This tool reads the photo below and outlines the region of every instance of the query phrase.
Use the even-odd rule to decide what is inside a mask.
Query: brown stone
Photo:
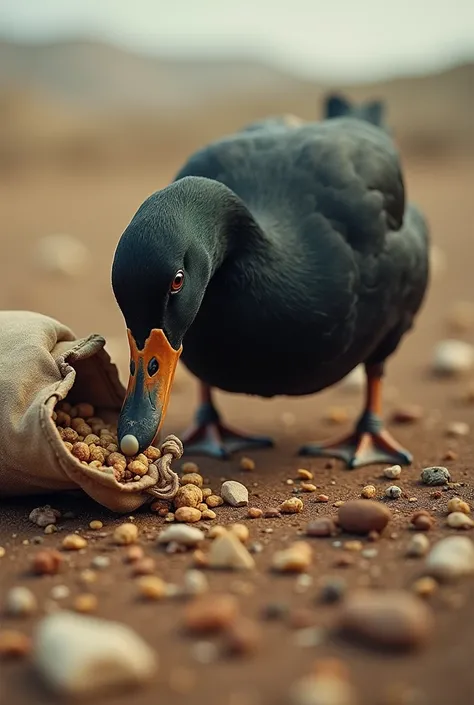
[[[346,531],[358,534],[368,534],[372,531],[380,532],[385,528],[391,517],[391,513],[385,505],[375,501],[362,499],[345,502],[339,509],[338,515],[339,525]]]

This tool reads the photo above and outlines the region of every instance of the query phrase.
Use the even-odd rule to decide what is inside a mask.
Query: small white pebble
[[[459,421],[460,422],[453,422],[449,424],[446,430],[446,434],[451,437],[463,437],[469,435],[470,431],[470,427],[467,423]]]
[[[296,630],[294,641],[296,646],[303,648],[311,648],[319,646],[324,642],[326,635],[325,631],[321,628],[317,627],[310,627]]]
[[[430,545],[429,541],[426,535],[420,532],[413,535],[407,547],[406,554],[409,557],[421,557],[426,555],[429,549]]]
[[[303,573],[298,576],[295,582],[295,592],[298,594],[302,594],[308,590],[313,583],[313,578],[309,574]]]
[[[107,569],[110,565],[110,559],[108,556],[98,555],[93,558],[91,562],[92,567],[96,569],[103,570]]]
[[[123,454],[129,456],[133,456],[138,454],[139,448],[139,444],[138,440],[135,436],[131,434],[127,434],[121,439],[120,443],[120,447]]]
[[[470,529],[474,526],[474,522],[469,516],[462,512],[458,511],[449,514],[447,518],[447,524],[450,528],[461,529]]]
[[[155,673],[157,666],[157,655],[133,630],[121,624],[65,611],[58,611],[42,619],[37,628],[34,642],[34,661],[36,668],[48,686],[59,694],[71,696],[91,696],[113,692],[121,692],[124,687],[139,685],[149,680]]]
[[[202,594],[209,590],[209,584],[206,575],[200,570],[187,570],[184,576],[184,591],[186,595],[193,595],[191,596]]]
[[[443,375],[457,375],[468,372],[472,367],[474,363],[474,348],[466,342],[460,340],[450,339],[439,342],[434,351],[432,365],[435,373]]]
[[[6,597],[5,606],[5,610],[8,615],[21,617],[24,616],[29,616],[35,613],[38,607],[37,600],[34,594],[28,588],[21,586],[11,588]]]
[[[400,465],[395,465],[384,469],[383,473],[384,477],[388,478],[389,479],[398,479],[401,475],[402,469]]]
[[[52,599],[57,600],[62,600],[68,598],[70,594],[70,588],[65,585],[56,585],[52,587],[50,595]]]
[[[231,480],[223,483],[221,489],[221,495],[226,503],[234,507],[239,507],[248,505],[249,496],[247,488],[241,483]]]

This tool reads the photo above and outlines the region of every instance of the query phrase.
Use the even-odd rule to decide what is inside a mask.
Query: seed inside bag
[[[105,422],[97,413],[92,405],[84,402],[72,407],[66,402],[60,402],[57,406],[53,419],[55,423],[59,434],[66,448],[79,462],[96,470],[108,472],[112,469],[116,480],[122,483],[137,481],[148,472],[149,465],[157,460],[160,456],[160,449],[151,446],[138,455],[127,457],[118,451],[119,446],[116,426]]]

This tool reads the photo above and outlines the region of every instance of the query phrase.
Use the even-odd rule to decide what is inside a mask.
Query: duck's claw
[[[181,437],[186,455],[204,455],[220,459],[227,459],[234,453],[242,450],[272,447],[274,442],[269,437],[249,436],[229,428],[221,423],[219,415],[212,404],[205,403],[200,406],[196,415],[196,421]]]
[[[412,455],[400,445],[382,425],[381,421],[373,415],[366,414],[359,423],[355,432],[338,440],[305,445],[300,449],[299,453],[306,456],[338,458],[344,461],[348,467],[352,469],[373,464],[388,464],[410,465],[412,461]]]

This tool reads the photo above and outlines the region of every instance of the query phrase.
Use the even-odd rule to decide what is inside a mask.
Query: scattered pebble
[[[439,342],[434,351],[432,364],[434,372],[439,375],[454,376],[468,372],[472,368],[474,361],[474,348],[466,342],[459,340],[450,339]]]
[[[206,497],[205,501],[208,507],[211,508],[215,508],[223,505],[225,500],[221,497],[216,495],[211,494]]]
[[[417,533],[411,539],[407,547],[406,552],[406,557],[421,557],[425,556],[428,552],[430,545],[429,541],[425,534]]]
[[[212,509],[206,508],[201,511],[201,519],[204,520],[213,520],[217,518],[217,515]],[[205,506],[207,507],[207,505],[203,505]]]
[[[160,600],[164,598],[167,594],[167,587],[165,582],[160,578],[156,576],[147,575],[139,578],[137,582],[139,594],[142,598],[153,601]]]
[[[465,514],[469,514],[471,510],[469,504],[463,500],[458,497],[454,497],[449,500],[447,505],[447,509],[449,513],[456,512],[461,512]]]
[[[352,552],[359,552],[362,550],[363,546],[362,542],[357,540],[352,540],[350,541],[346,541],[343,545],[344,550],[346,550]]]
[[[138,528],[136,524],[129,522],[131,523],[125,523],[120,525],[114,530],[113,537],[114,542],[118,545],[128,545],[132,544],[136,542],[138,538]]]
[[[298,479],[305,481],[309,481],[313,480],[313,473],[306,469],[301,468],[297,470],[297,473]]]
[[[249,619],[240,619],[229,626],[231,627],[226,631],[225,646],[225,650],[232,655],[241,656],[246,656],[254,653],[259,647],[261,640],[261,633],[257,624]]]
[[[397,479],[401,476],[402,470],[401,466],[399,465],[395,465],[384,469],[383,473],[384,477],[388,478],[389,479]]]
[[[457,511],[449,514],[447,518],[447,525],[451,528],[462,530],[466,530],[470,529],[474,526],[474,522],[469,516],[462,512]]]
[[[370,559],[375,558],[378,554],[378,550],[374,548],[368,548],[361,551],[361,555],[365,558]]]
[[[325,494],[319,494],[316,499],[318,502],[325,503],[329,502],[329,496]],[[336,505],[338,503],[335,503],[335,507]]]
[[[315,492],[317,489],[316,485],[312,483],[306,482],[302,482],[300,487],[303,492]]]
[[[184,577],[184,585],[183,589],[185,594],[189,596],[197,596],[205,593],[210,589],[206,575],[201,571],[192,569],[185,572]]]
[[[343,598],[347,590],[347,584],[344,580],[337,578],[327,578],[321,587],[319,596],[319,600],[324,603],[330,604],[338,602]]]
[[[408,406],[401,407],[393,411],[392,416],[392,422],[399,424],[409,424],[414,423],[418,421],[422,418],[423,414],[423,410],[421,406],[415,405],[406,405]]]
[[[151,557],[146,557],[142,559],[133,563],[133,567],[132,572],[134,576],[144,576],[153,574],[155,570],[156,566],[155,562]]]
[[[174,542],[186,547],[193,548],[204,540],[204,535],[202,531],[196,527],[192,527],[181,524],[179,524],[167,527],[158,537],[158,544],[168,544]]]
[[[264,518],[277,518],[281,516],[280,510],[277,508],[269,508],[264,511]]]
[[[77,551],[85,548],[88,544],[87,540],[83,537],[77,534],[70,534],[65,536],[62,542],[62,548],[69,551]]]
[[[202,514],[199,510],[193,507],[186,506],[182,506],[177,509],[174,514],[174,518],[179,522],[186,523],[195,523],[201,520]]]
[[[313,673],[298,680],[290,689],[289,700],[290,705],[355,705],[357,700],[354,688],[350,682],[345,668],[341,662],[328,660],[317,663]]]
[[[198,473],[195,472],[191,473],[187,473],[183,475],[180,479],[180,484],[184,486],[189,484],[194,485],[199,488],[203,488],[203,476]]]
[[[93,613],[97,610],[98,606],[98,601],[97,597],[93,594],[89,593],[84,593],[77,596],[74,600],[73,607],[74,611],[83,614],[89,614]]]
[[[412,588],[413,592],[419,596],[424,598],[429,597],[438,589],[438,583],[431,576],[425,576],[418,579],[413,583]]]
[[[338,515],[339,523],[342,529],[349,532],[360,534],[367,534],[372,531],[380,532],[384,529],[391,517],[391,513],[384,504],[370,500],[354,500],[346,502],[339,508]]]
[[[321,628],[312,626],[310,627],[302,628],[296,630],[294,642],[297,647],[304,648],[313,648],[321,645],[324,641],[326,637],[326,632]]]
[[[215,569],[251,570],[255,567],[255,561],[249,552],[236,535],[230,532],[225,532],[223,535],[215,539],[212,543],[208,558],[208,566]]]
[[[431,576],[445,582],[453,582],[463,577],[474,573],[474,545],[470,538],[463,536],[450,536],[439,541],[432,549],[428,555],[426,562],[426,568]]]
[[[25,617],[33,614],[37,611],[38,605],[35,595],[28,588],[21,586],[10,588],[6,596],[5,605],[5,612],[11,616]]]
[[[56,585],[52,587],[50,595],[53,600],[63,600],[68,598],[70,594],[70,590],[68,586],[64,585]]]
[[[37,525],[42,528],[43,528],[49,525],[54,525],[61,516],[61,514],[58,510],[54,509],[49,505],[44,506],[35,508],[31,512],[29,516],[29,520]]]
[[[435,521],[434,517],[430,513],[425,510],[419,510],[413,514],[410,521],[414,528],[418,531],[426,531],[430,530],[434,526]]]
[[[210,528],[206,536],[210,539],[214,539],[219,537],[227,533],[227,529],[224,526],[220,525],[215,525]]]
[[[133,631],[124,625],[117,623],[64,611],[60,611],[47,616],[39,623],[34,642],[34,660],[37,670],[51,689],[63,695],[74,696],[93,696],[100,693],[120,692],[125,686],[137,686],[149,680],[154,674],[157,668],[157,657],[147,644]]]
[[[248,508],[247,516],[248,518],[253,519],[261,518],[263,516],[263,512],[261,509],[253,507]]]
[[[254,460],[250,458],[246,457],[242,457],[240,461],[240,469],[245,472],[251,472],[255,470],[256,465]]]
[[[54,533],[57,532],[57,528],[55,524],[48,524],[44,529],[44,533],[45,535],[49,535]]]
[[[307,525],[306,530],[306,535],[313,537],[327,537],[336,535],[336,527],[334,521],[331,517],[322,517],[312,521]]]
[[[103,527],[103,522],[102,522],[99,520],[94,520],[89,523],[89,528],[94,531],[98,531],[102,529]]]
[[[109,568],[111,563],[109,556],[99,555],[93,558],[91,562],[92,567],[99,570],[105,570]]]
[[[303,573],[310,567],[312,558],[312,551],[308,544],[303,542],[297,542],[288,548],[275,552],[272,558],[272,569],[278,572],[282,572]]]
[[[132,545],[127,551],[124,556],[124,561],[128,563],[133,563],[139,561],[143,559],[145,555],[144,551],[142,547],[137,545]]]
[[[247,506],[249,497],[247,488],[243,484],[236,481],[231,480],[223,483],[221,489],[221,496],[224,501],[231,506],[236,507]]]
[[[407,592],[395,590],[365,591],[355,592],[348,597],[343,605],[341,615],[341,627],[355,636],[363,638],[375,646],[409,649],[420,646],[427,641],[433,630],[433,620],[432,615],[427,606],[416,597]]]
[[[53,575],[58,573],[61,567],[63,560],[62,554],[55,550],[49,549],[51,550],[44,550],[40,551],[34,555],[32,563],[32,571],[37,575]]]
[[[365,498],[366,499],[372,499],[376,494],[376,489],[374,485],[368,485],[364,486],[361,492],[361,497]]]
[[[181,465],[181,469],[184,474],[187,474],[196,473],[200,474],[200,470],[198,466],[195,462],[187,461]]]
[[[21,632],[11,629],[0,630],[0,660],[13,659],[20,659],[28,655],[31,650],[31,639]]]
[[[470,432],[470,428],[468,424],[464,422],[459,421],[457,422],[452,422],[447,426],[446,433],[447,436],[457,438],[461,437],[468,436]]]
[[[281,513],[292,514],[300,513],[303,509],[304,506],[302,500],[297,497],[293,497],[286,500],[279,506],[279,510]]]
[[[391,499],[399,499],[402,495],[402,489],[396,485],[392,485],[385,490],[385,496]]]
[[[438,486],[445,485],[450,482],[451,478],[450,474],[447,468],[439,466],[432,467],[428,467],[422,470],[421,475],[421,480],[423,484],[433,486]]]
[[[242,543],[246,543],[249,538],[249,531],[246,525],[239,523],[234,524],[230,524],[229,531],[237,537]]]
[[[210,633],[221,632],[227,629],[236,622],[239,615],[238,604],[235,598],[231,595],[221,594],[214,594],[210,596],[203,596],[197,597],[186,606],[184,616],[184,623],[187,630],[193,633]]]

